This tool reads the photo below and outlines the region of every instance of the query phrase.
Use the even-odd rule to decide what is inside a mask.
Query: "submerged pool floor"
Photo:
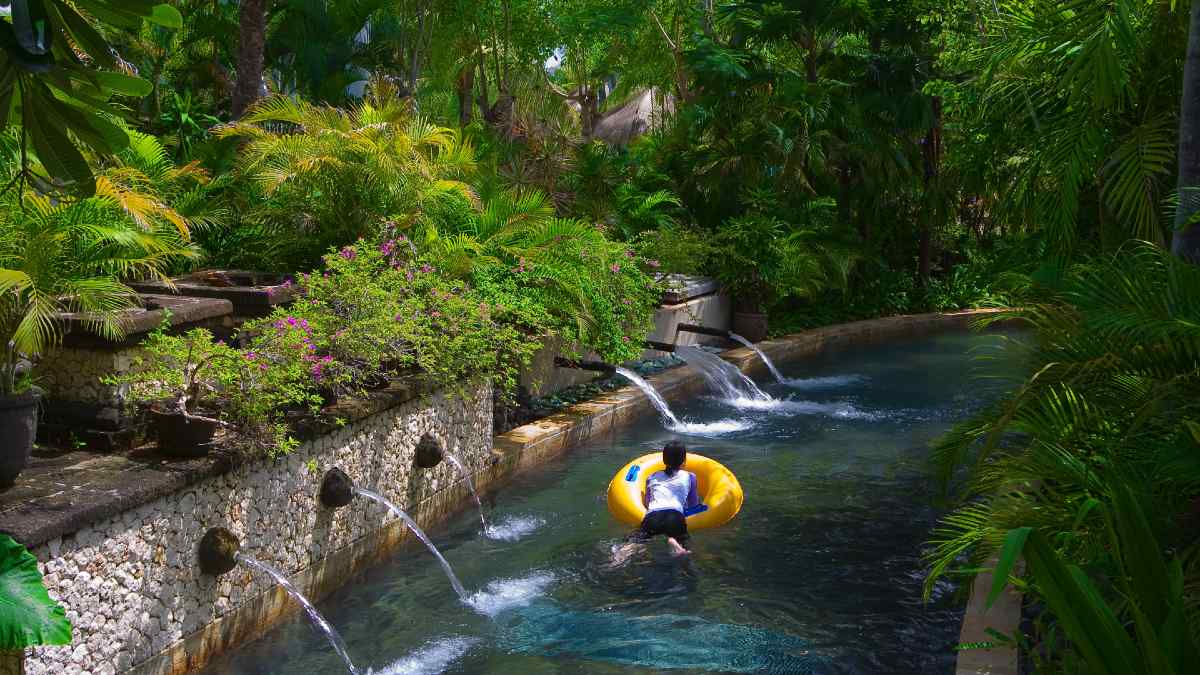
[[[700,429],[744,429],[701,436],[668,431],[652,416],[609,437],[574,449],[562,458],[485,496],[494,531],[481,537],[477,515],[470,510],[429,533],[473,596],[460,603],[432,555],[411,545],[316,605],[343,636],[357,667],[379,673],[654,673],[666,670],[725,673],[951,673],[962,612],[950,584],[938,585],[931,603],[923,603],[921,550],[938,515],[926,461],[929,441],[1000,394],[1002,386],[975,379],[972,349],[996,344],[996,335],[946,334],[911,342],[846,351],[823,359],[780,364],[790,383],[759,382],[780,403],[741,408],[703,396],[675,410]],[[690,560],[673,559],[660,539],[624,566],[611,565],[611,549],[628,531],[607,513],[603,495],[612,473],[633,457],[659,448],[672,437],[724,463],[737,474],[747,496],[741,515],[721,529],[693,533]],[[300,615],[253,643],[220,659],[206,671],[215,674],[344,673],[342,662]]]

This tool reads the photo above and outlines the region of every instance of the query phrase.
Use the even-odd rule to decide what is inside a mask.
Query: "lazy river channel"
[[[708,396],[675,405],[675,413],[707,435],[688,435],[668,430],[651,415],[609,437],[579,446],[540,471],[520,477],[484,496],[492,531],[481,537],[479,516],[470,509],[429,533],[468,590],[467,603],[455,595],[435,558],[414,545],[315,604],[341,634],[354,661],[364,673],[655,673],[667,670],[726,673],[952,673],[962,612],[951,583],[938,585],[930,602],[922,601],[922,548],[938,515],[927,461],[929,441],[1000,395],[1004,386],[975,378],[977,351],[997,344],[998,335],[950,333],[880,346],[857,348],[823,358],[779,364],[787,384],[758,380],[776,402],[742,402],[741,407]],[[603,497],[612,474],[632,457],[658,449],[674,437],[735,471],[747,496],[739,517],[720,529],[693,532],[691,559],[672,559],[661,539],[623,566],[611,565],[611,549],[628,531],[609,516]],[[323,638],[299,615],[261,639],[221,658],[206,671],[214,674],[345,673],[345,666]]]

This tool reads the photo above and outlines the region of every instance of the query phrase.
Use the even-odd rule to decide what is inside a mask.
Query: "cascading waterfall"
[[[355,667],[350,659],[346,645],[338,633],[303,594],[296,588],[284,574],[275,568],[251,556],[240,552],[234,555],[237,562],[269,576],[297,602],[301,605],[310,621],[319,631],[323,633],[336,653],[341,657],[345,664],[349,673],[353,675],[358,675],[359,671]]]
[[[636,373],[623,367],[616,367],[615,372],[630,381],[644,393],[669,427],[675,428],[681,425],[680,421],[672,411],[667,403],[660,393],[644,379]]]
[[[488,524],[486,520],[482,503],[473,481],[469,472],[459,459],[447,451],[443,451],[443,457],[455,467],[465,482],[472,497],[477,506],[482,527],[485,534],[488,533]]]
[[[760,358],[779,383],[787,384],[786,380],[770,358],[754,343],[736,333],[730,332],[729,337],[733,340],[754,351]]]
[[[449,564],[431,540],[410,516],[391,501],[372,491],[359,487],[354,487],[354,493],[372,500],[382,505],[401,519],[409,528],[426,546],[437,559],[445,572],[454,590],[461,600],[466,601],[467,597],[465,589]]]
[[[772,397],[764,392],[747,376],[734,365],[715,355],[698,347],[688,346],[676,347],[676,355],[698,370],[717,394],[728,401],[745,400],[764,402],[773,401]]]

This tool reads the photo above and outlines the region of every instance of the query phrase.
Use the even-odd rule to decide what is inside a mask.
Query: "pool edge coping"
[[[493,442],[494,451],[502,455],[508,472],[518,473],[547,459],[565,453],[581,443],[613,432],[653,409],[647,397],[632,384],[570,407],[555,414],[495,436]],[[833,325],[804,331],[760,342],[757,346],[774,361],[817,356],[836,349],[965,328],[975,319],[1012,310],[1006,307],[939,313],[900,315]],[[990,629],[1013,636],[1019,627],[1022,596],[1010,586],[988,610],[983,603],[993,582],[991,572],[986,570],[976,575],[960,627],[959,644],[995,641],[986,631]],[[985,649],[962,649],[957,652],[955,675],[1019,675],[1019,654],[1015,646],[998,646]],[[684,365],[645,378],[669,403],[704,386],[702,376],[690,366]],[[765,364],[746,346],[723,351],[720,356],[745,372],[757,374],[767,371]]]

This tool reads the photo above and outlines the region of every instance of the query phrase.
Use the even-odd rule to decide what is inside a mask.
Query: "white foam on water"
[[[478,612],[489,617],[494,617],[507,610],[527,605],[537,598],[543,596],[551,584],[556,581],[556,576],[548,572],[536,572],[523,578],[503,579],[490,582],[485,589],[478,591],[467,598],[466,603]]]
[[[790,414],[823,415],[844,419],[863,419],[872,420],[880,418],[877,414],[858,410],[849,403],[822,403],[813,401],[797,400],[771,400],[765,401],[748,398],[738,398],[725,401],[730,405],[742,410],[752,410]]]
[[[502,521],[489,524],[484,531],[486,538],[510,542],[514,542],[534,532],[546,524],[546,519],[535,516],[509,516]]]
[[[855,385],[866,382],[868,378],[864,376],[855,374],[805,378],[787,378],[782,380],[783,384],[792,388],[810,390],[832,388]]]
[[[721,435],[745,430],[753,426],[750,422],[742,420],[726,419],[714,422],[690,422],[684,421],[670,426],[671,430],[679,433],[704,436],[713,435]]]
[[[371,675],[423,675],[443,672],[470,650],[479,640],[475,638],[451,637],[436,640],[427,644],[415,652],[398,660],[378,671],[371,671]]]

